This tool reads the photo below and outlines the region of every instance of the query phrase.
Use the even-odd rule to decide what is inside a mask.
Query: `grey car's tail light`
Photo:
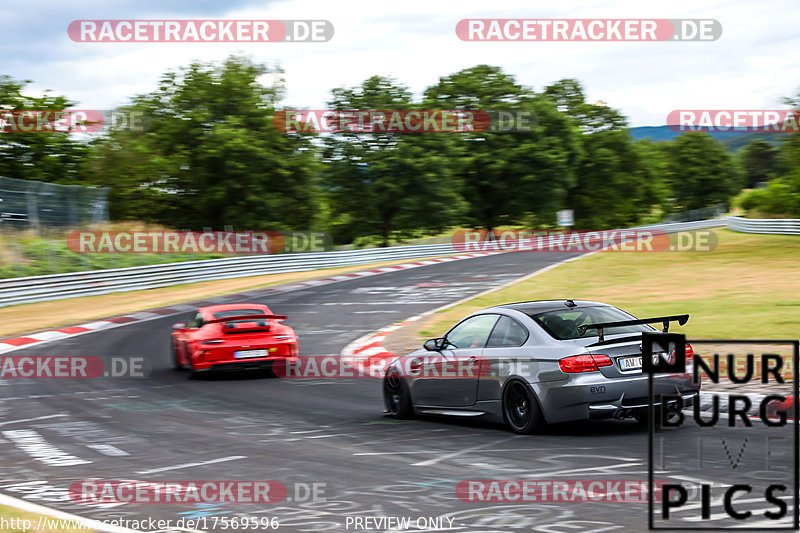
[[[598,371],[598,367],[609,366],[613,364],[609,356],[602,354],[586,354],[567,357],[559,360],[559,366],[563,373],[574,373]]]

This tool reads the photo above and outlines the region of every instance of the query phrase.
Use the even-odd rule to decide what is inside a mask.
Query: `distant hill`
[[[780,144],[781,139],[789,134],[784,134],[761,132],[709,132],[710,135],[724,144],[729,150],[734,152],[743,147],[753,140],[757,139],[761,139],[776,145]],[[628,131],[634,140],[649,138],[653,141],[671,141],[681,133],[672,130],[668,125],[661,126],[649,126],[630,128]]]

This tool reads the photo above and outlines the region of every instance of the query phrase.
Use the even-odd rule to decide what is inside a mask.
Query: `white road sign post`
[[[574,212],[571,208],[557,211],[557,222],[558,226],[566,227],[570,227],[574,225]]]

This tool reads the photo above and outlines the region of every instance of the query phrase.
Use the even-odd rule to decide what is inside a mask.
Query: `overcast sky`
[[[124,103],[134,94],[152,91],[162,73],[198,60],[221,60],[232,53],[244,54],[259,62],[280,66],[285,70],[287,106],[323,108],[332,88],[357,85],[372,74],[390,75],[411,88],[417,96],[441,76],[481,63],[496,65],[537,91],[560,78],[572,77],[581,80],[590,101],[603,101],[625,113],[632,126],[661,125],[671,109],[782,109],[781,98],[800,93],[800,2],[796,0],[763,0],[756,2],[699,0],[672,0],[656,6],[650,2],[615,0],[554,1],[530,0],[406,0],[391,2],[352,0],[83,0],[79,3],[56,0],[2,0],[2,74],[33,81],[28,90],[37,93],[46,89],[66,96],[88,109],[107,109]],[[178,18],[273,19],[327,19],[334,25],[335,35],[328,43],[137,43],[79,43],[68,39],[67,25],[75,19],[174,19]],[[455,36],[455,23],[466,18],[713,18],[722,22],[722,38],[713,42],[463,42]]]

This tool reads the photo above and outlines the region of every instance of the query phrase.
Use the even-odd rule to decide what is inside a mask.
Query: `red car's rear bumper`
[[[252,369],[260,368],[265,369],[271,368],[274,361],[281,361],[297,357],[297,345],[293,343],[277,343],[275,344],[252,344],[245,346],[233,346],[203,347],[192,354],[192,368],[196,371]],[[267,352],[267,356],[251,357],[243,356],[242,352],[253,350],[263,350]]]
[[[287,356],[276,356],[278,357],[257,358],[216,362],[193,366],[195,372],[222,372],[233,371],[256,370],[272,370],[274,365],[278,363],[283,366],[284,361],[294,361],[298,358]]]

